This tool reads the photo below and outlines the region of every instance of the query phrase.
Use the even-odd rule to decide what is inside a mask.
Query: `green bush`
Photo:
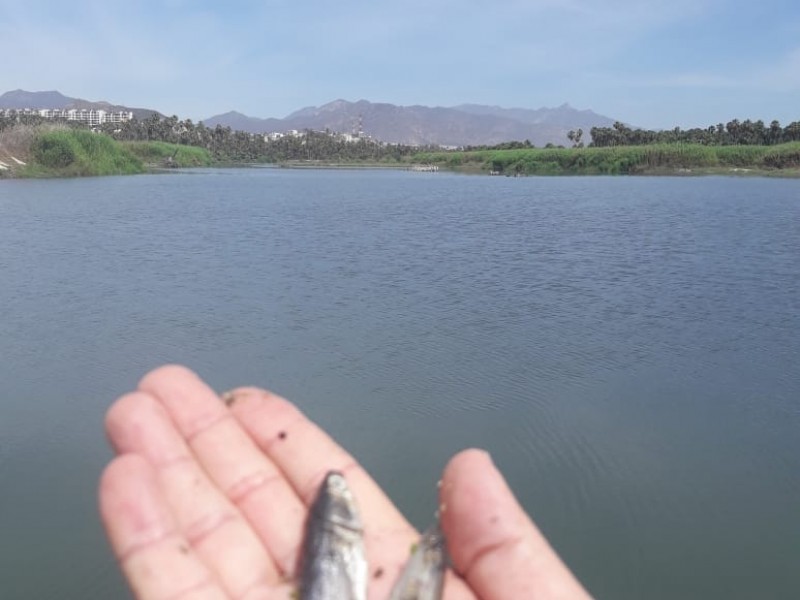
[[[144,170],[142,162],[120,144],[108,136],[87,130],[71,129],[58,129],[54,130],[42,130],[36,137],[32,145],[33,166],[22,174],[61,176],[86,176],[140,173]]]
[[[781,169],[784,168],[800,168],[800,143],[790,143],[777,146],[769,150],[763,157],[762,161],[765,167]]]
[[[74,163],[76,159],[76,147],[73,139],[67,135],[61,135],[66,132],[55,132],[45,135],[43,135],[35,140],[32,146],[33,158],[41,165],[48,168],[59,169],[67,167]]]
[[[210,166],[213,161],[209,151],[203,148],[192,146],[180,145],[157,141],[145,141],[141,142],[124,142],[124,147],[145,163],[157,166],[184,167],[191,167]]]

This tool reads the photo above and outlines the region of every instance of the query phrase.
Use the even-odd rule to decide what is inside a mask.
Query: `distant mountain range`
[[[488,145],[517,140],[530,140],[534,145],[542,146],[548,143],[568,145],[567,133],[573,129],[583,128],[587,142],[590,127],[609,127],[617,120],[586,110],[578,110],[567,104],[554,108],[527,109],[467,104],[451,107],[403,106],[365,101],[351,102],[339,99],[319,107],[303,108],[282,119],[271,118],[265,119],[250,117],[234,111],[212,117],[203,121],[208,128],[219,125],[253,133],[283,132],[290,130],[316,129],[350,133],[361,129],[363,133],[381,141],[416,145],[431,144],[460,146],[467,145]]]
[[[234,111],[211,117],[202,122],[208,127],[226,126],[232,129],[255,133],[282,132],[309,129],[353,133],[359,131],[380,141],[416,145],[432,144],[457,146],[472,145],[490,145],[504,142],[528,140],[536,146],[543,146],[549,143],[570,145],[567,134],[570,130],[583,128],[585,141],[589,142],[589,130],[593,127],[609,127],[617,120],[588,110],[578,110],[567,104],[554,108],[527,109],[467,104],[450,107],[402,106],[385,103],[374,103],[364,100],[353,102],[339,99],[319,107],[306,107],[283,118],[261,118],[251,117]],[[0,108],[93,108],[111,111],[132,111],[138,119],[147,119],[153,114],[162,114],[153,109],[128,107],[101,101],[94,102],[65,96],[57,91],[32,92],[17,90],[0,94]]]
[[[125,111],[131,111],[137,119],[147,119],[154,113],[164,117],[157,110],[142,108],[132,108],[121,105],[116,105],[103,101],[90,101],[65,96],[57,91],[30,92],[19,89],[0,95],[0,109],[21,109],[25,108],[38,109],[92,109],[105,110],[110,112]]]

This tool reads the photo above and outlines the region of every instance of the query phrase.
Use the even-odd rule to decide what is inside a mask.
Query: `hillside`
[[[414,145],[434,144],[458,146],[471,145],[489,145],[516,140],[529,140],[536,146],[568,144],[567,132],[572,129],[583,128],[588,138],[588,130],[593,126],[610,127],[616,120],[587,110],[578,110],[566,104],[556,108],[516,109],[467,104],[451,107],[401,106],[365,101],[351,102],[339,99],[319,107],[307,107],[293,113],[282,119],[260,119],[233,112],[215,116],[203,121],[208,128],[220,125],[255,133],[279,132],[308,129],[353,132],[361,127],[364,133],[381,141]]]
[[[291,130],[329,130],[344,133],[361,132],[379,141],[411,145],[475,146],[527,140],[539,147],[549,144],[570,145],[567,134],[570,130],[583,129],[585,142],[589,142],[589,130],[593,127],[610,127],[616,120],[588,110],[578,110],[566,104],[553,108],[532,109],[466,104],[451,107],[405,106],[361,100],[355,102],[339,99],[318,107],[312,106],[300,109],[283,118],[257,118],[233,111],[203,120],[204,126],[213,128],[218,125],[252,133],[285,132]],[[109,111],[132,111],[139,120],[145,120],[155,114],[164,117],[156,109],[132,108],[103,101],[91,101],[67,96],[57,91],[31,92],[17,89],[0,95],[0,109],[41,108],[91,108]]]
[[[144,108],[133,108],[122,105],[117,105],[104,101],[91,101],[66,96],[57,91],[31,92],[19,89],[0,95],[0,109],[22,109],[26,108],[39,109],[49,108],[54,109],[97,109],[111,112],[122,111],[128,111],[132,112],[137,119],[147,119],[154,113],[163,116],[155,110]]]

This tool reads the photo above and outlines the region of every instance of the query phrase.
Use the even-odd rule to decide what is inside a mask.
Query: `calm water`
[[[601,598],[796,598],[800,584],[800,180],[710,178],[490,178],[396,172],[309,172],[257,169],[100,179],[0,182],[0,381],[3,387],[0,436],[0,597],[89,600],[127,597],[96,517],[95,485],[108,454],[102,430],[102,414],[116,396],[132,388],[145,371],[168,360],[189,364],[219,390],[246,382],[269,387],[293,399],[367,465],[416,525],[425,525],[434,507],[435,481],[448,456],[466,446],[487,447],[538,524],[592,592]]]

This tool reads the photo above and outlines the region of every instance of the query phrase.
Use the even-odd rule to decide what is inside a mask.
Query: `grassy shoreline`
[[[707,146],[691,144],[667,144],[644,146],[624,146],[601,148],[569,148],[494,150],[419,153],[413,157],[414,161],[434,164],[444,168],[467,172],[509,175],[635,175],[765,174],[789,176],[800,176],[800,142],[771,146]]]
[[[155,141],[140,141],[136,142],[121,142],[122,146],[142,161],[147,169],[180,168],[205,167],[212,166],[214,162],[209,152],[203,148]]]
[[[663,144],[593,148],[526,148],[499,150],[421,152],[412,156],[390,161],[337,160],[285,161],[270,166],[299,169],[411,169],[425,165],[463,173],[515,176],[604,175],[694,176],[703,175],[800,177],[800,141],[772,146],[707,146],[695,144]],[[106,135],[68,127],[40,127],[16,131],[0,130],[0,160],[6,168],[0,171],[0,178],[44,178],[135,174],[170,168],[184,168],[218,166],[247,166],[253,163],[221,164],[205,148],[154,141],[119,142]]]
[[[15,135],[14,139],[25,138],[25,144],[0,144],[2,162],[10,167],[0,172],[0,178],[63,178],[72,177],[139,174],[165,168],[210,166],[214,162],[206,149],[159,142],[119,142],[106,135],[85,130],[62,127],[45,127],[26,131],[24,136]],[[9,139],[8,132],[1,132]]]
[[[397,170],[408,170],[418,163],[390,161],[392,162],[368,161],[350,161],[346,162],[333,160],[329,161],[321,160],[315,160],[301,161],[292,160],[288,161],[282,161],[273,165],[277,167],[293,169],[319,169],[346,170],[350,169],[355,170],[382,170],[386,169]]]

